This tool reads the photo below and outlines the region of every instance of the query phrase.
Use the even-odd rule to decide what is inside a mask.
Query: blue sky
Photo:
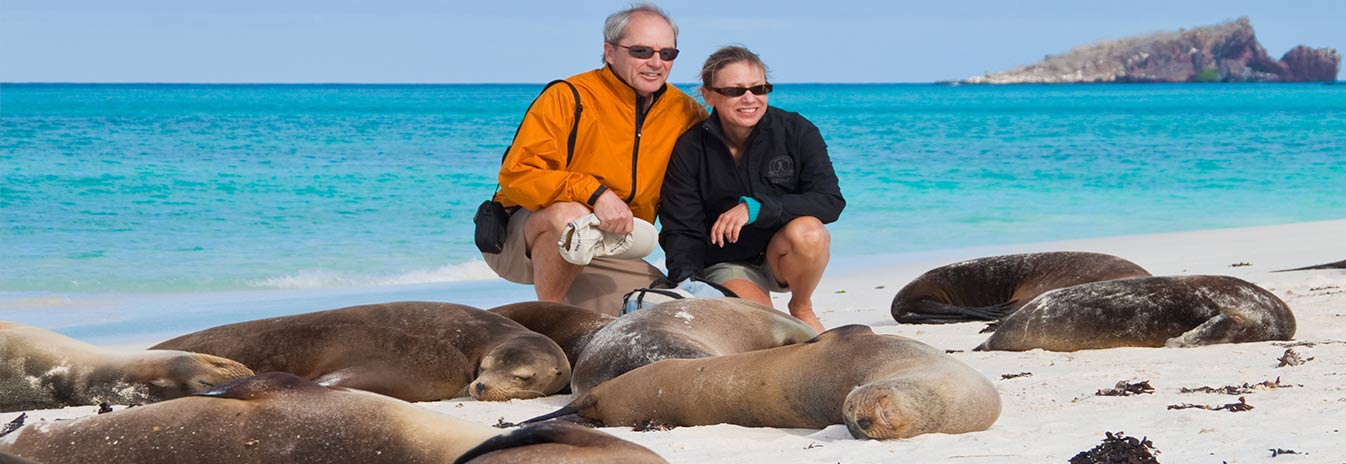
[[[543,82],[597,67],[601,50],[601,24],[605,15],[628,4],[624,1],[559,2],[552,0],[497,1],[339,0],[235,0],[211,2],[188,0],[0,0],[0,82],[347,82],[392,83]],[[740,42],[764,56],[776,82],[927,82],[962,78],[1030,63],[1096,40],[1212,24],[1248,15],[1262,44],[1275,59],[1297,44],[1346,50],[1346,2],[1331,0],[1281,2],[1242,0],[1210,1],[1154,0],[1095,2],[1078,0],[848,1],[737,0],[733,1],[656,1],[680,23],[682,56],[672,69],[674,82],[692,82],[702,59],[717,46]]]

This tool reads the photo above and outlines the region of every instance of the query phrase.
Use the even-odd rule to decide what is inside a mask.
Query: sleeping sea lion
[[[0,412],[99,404],[103,402],[114,404],[133,404],[150,403],[202,392],[236,379],[251,376],[253,372],[238,362],[211,355],[164,350],[114,350],[97,347],[48,330],[11,322],[0,322]]]
[[[1012,313],[1034,297],[1048,291],[1084,283],[1125,278],[1151,276],[1149,272],[1127,260],[1111,255],[1083,252],[1044,252],[979,258],[960,262],[933,269],[916,278],[897,293],[891,306],[891,314],[898,323],[945,323],[998,320]]]
[[[689,298],[665,302],[618,318],[595,334],[575,365],[571,386],[574,392],[581,394],[601,383],[638,367],[666,358],[696,358],[746,352],[802,342],[816,335],[812,328],[785,313],[740,298]]]
[[[690,426],[726,423],[752,427],[820,428],[843,422],[855,438],[904,438],[926,433],[963,433],[988,429],[998,417],[1001,407],[999,393],[986,377],[939,349],[905,337],[875,334],[868,326],[850,325],[826,331],[808,342],[743,353],[696,359],[666,359],[631,371],[599,385],[556,412],[529,420],[525,423],[574,415],[609,426],[658,425]]]
[[[352,307],[238,323],[208,329],[160,343],[156,348],[171,348],[213,354],[240,361],[258,372],[277,371],[293,373],[324,385],[349,387],[384,394],[408,401],[433,401],[469,395],[479,400],[496,401],[544,396],[559,391],[569,381],[570,367],[563,352],[553,341],[500,315],[467,306],[430,302],[396,302]]]
[[[976,350],[1024,351],[1038,348],[1053,351],[1070,351],[1119,347],[1178,347],[1273,340],[1289,340],[1296,331],[1295,318],[1289,307],[1275,295],[1253,284],[1234,277],[1197,275],[1124,279],[1078,285],[1046,293],[1034,299],[1000,323],[994,334]]]
[[[568,360],[573,368],[579,356],[595,334],[616,318],[612,316],[561,303],[530,301],[501,306],[488,310],[512,320],[535,332],[541,333],[556,342],[565,353]]]
[[[326,463],[343,462],[377,464],[427,463],[434,464],[453,462],[499,433],[490,427],[469,423],[396,399],[368,392],[335,387],[324,387],[291,374],[272,372],[239,381],[199,395],[67,421],[34,423],[0,439],[0,451],[51,464],[75,463],[124,464],[167,464]],[[576,462],[576,458],[604,462],[662,462],[647,449],[573,424],[540,424],[511,433],[529,440],[508,440],[493,453],[481,456],[498,458],[495,462],[528,462],[533,447],[545,451],[558,462]]]

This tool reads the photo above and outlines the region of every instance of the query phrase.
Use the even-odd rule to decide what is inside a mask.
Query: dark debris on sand
[[[98,406],[97,414],[103,414],[113,412],[113,410],[109,403],[101,402]]]
[[[1122,431],[1115,434],[1105,431],[1106,437],[1101,444],[1088,451],[1082,451],[1069,460],[1069,464],[1106,464],[1117,463],[1158,464],[1159,462],[1155,456],[1159,451],[1155,449],[1152,442],[1145,438],[1126,437]]]
[[[1002,374],[1001,377],[1002,380],[1006,380],[1023,377],[1031,376],[1034,375],[1030,372],[1019,372],[1021,373],[1007,374]]]
[[[636,432],[667,431],[676,428],[676,426],[652,420],[649,420],[638,423],[631,429]]]
[[[1292,349],[1287,348],[1283,355],[1277,360],[1280,362],[1277,367],[1297,366],[1313,360],[1316,358],[1311,357],[1307,358],[1303,358],[1296,352]]]
[[[1143,394],[1152,394],[1156,390],[1148,383],[1148,379],[1140,382],[1130,383],[1124,381],[1120,381],[1111,389],[1101,389],[1095,392],[1095,396],[1129,396]]]
[[[1203,409],[1215,411],[1218,410],[1226,410],[1232,412],[1242,412],[1254,409],[1254,407],[1246,402],[1245,397],[1239,397],[1239,402],[1220,406],[1200,405],[1187,403],[1176,405],[1171,405],[1167,406],[1167,410],[1196,409]]]
[[[1254,384],[1244,383],[1242,385],[1234,386],[1213,387],[1205,386],[1194,388],[1181,387],[1180,393],[1213,393],[1229,395],[1239,395],[1253,393],[1260,390],[1269,390],[1273,389],[1301,387],[1304,385],[1284,384],[1281,383],[1280,376],[1273,381],[1269,380]]]
[[[1273,458],[1277,457],[1280,455],[1306,455],[1309,453],[1302,453],[1291,450],[1276,448],[1270,449]]]
[[[512,428],[518,426],[518,424],[510,422],[506,422],[503,417],[500,417],[497,423],[493,425],[493,427],[502,429],[507,428]]]
[[[2,427],[0,427],[0,437],[5,436],[23,426],[27,417],[26,413],[21,413],[20,415]]]
[[[1001,323],[1001,321],[995,321],[987,324],[984,328],[979,331],[979,334],[992,333],[996,331]]]
[[[1245,267],[1250,266],[1252,265],[1248,262],[1239,262],[1231,264],[1230,263],[1229,267]]]

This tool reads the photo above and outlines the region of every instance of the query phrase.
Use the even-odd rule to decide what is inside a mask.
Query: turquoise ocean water
[[[276,294],[343,307],[351,293],[486,303],[503,292],[527,298],[531,290],[494,281],[471,243],[471,213],[491,193],[501,152],[540,85],[89,85],[0,84],[0,318],[65,328],[66,333],[97,336],[149,327],[167,330],[282,312]],[[854,256],[1039,241],[1346,218],[1346,85],[1308,84],[999,86],[783,84],[771,96],[771,104],[803,114],[821,128],[849,206],[832,229],[836,262]]]

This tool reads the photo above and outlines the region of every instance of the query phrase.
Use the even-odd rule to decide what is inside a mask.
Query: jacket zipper
[[[643,123],[647,115],[648,111],[642,111],[644,105],[641,97],[637,96],[636,101],[636,115],[634,139],[632,158],[631,185],[631,190],[626,200],[628,204],[633,200],[636,195],[637,187],[638,159]],[[654,103],[651,103],[650,111]],[[650,98],[655,98],[652,94]]]

